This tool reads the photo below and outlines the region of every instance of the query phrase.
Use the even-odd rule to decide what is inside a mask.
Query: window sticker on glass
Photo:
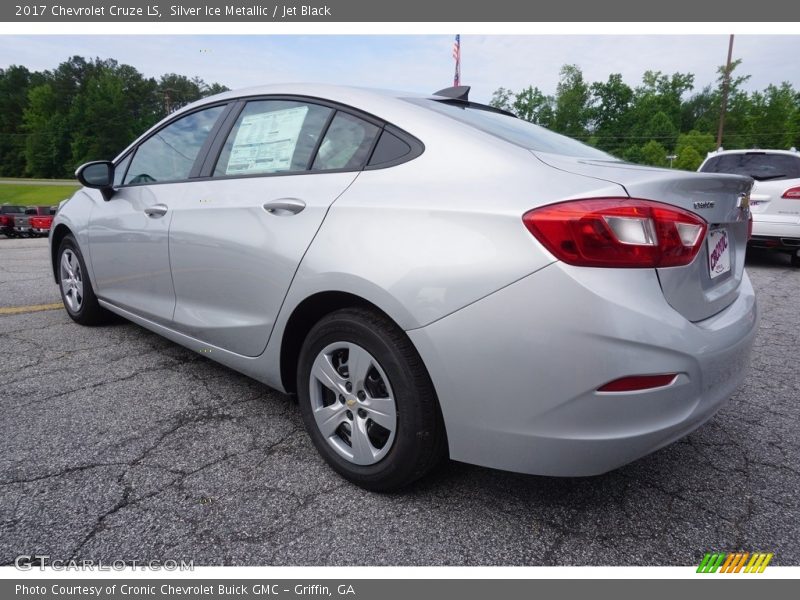
[[[284,171],[291,169],[292,159],[305,118],[308,111],[307,105],[263,113],[248,115],[243,118],[235,137],[225,173],[231,175]]]

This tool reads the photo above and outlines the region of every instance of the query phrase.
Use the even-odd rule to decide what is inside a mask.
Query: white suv
[[[793,148],[789,150],[720,150],[710,153],[699,168],[699,172],[743,174],[752,177],[755,181],[750,198],[750,204],[753,217],[752,246],[792,253],[792,266],[800,267],[800,152]]]

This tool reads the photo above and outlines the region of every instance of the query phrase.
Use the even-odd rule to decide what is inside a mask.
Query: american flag
[[[454,87],[460,86],[460,65],[461,55],[460,40],[460,36],[458,33],[455,37],[455,41],[453,47],[453,57],[455,60]]]

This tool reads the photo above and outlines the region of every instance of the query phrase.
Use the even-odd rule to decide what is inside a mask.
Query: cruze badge
[[[716,202],[712,201],[694,201],[693,205],[695,209],[699,209],[714,208]]]

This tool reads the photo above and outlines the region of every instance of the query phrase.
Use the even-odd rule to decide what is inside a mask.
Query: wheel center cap
[[[346,406],[349,408],[353,408],[356,404],[357,402],[355,398],[351,397],[346,400]]]

